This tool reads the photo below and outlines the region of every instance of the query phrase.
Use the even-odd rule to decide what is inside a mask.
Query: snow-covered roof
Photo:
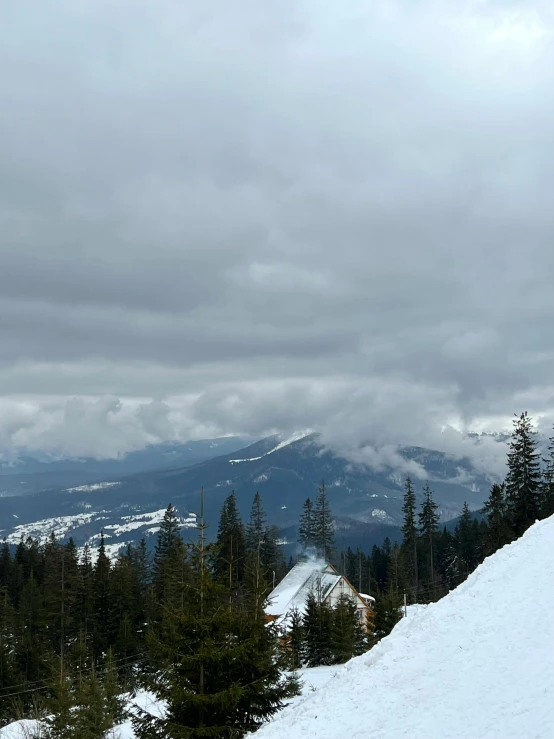
[[[340,581],[341,577],[331,565],[322,560],[308,560],[297,563],[271,593],[265,610],[268,615],[277,617],[288,613],[296,608],[303,614],[305,608],[306,600],[310,592],[317,592],[321,589],[321,597],[325,598],[336,584]]]
[[[359,593],[359,595],[362,599],[367,600],[369,600],[373,602],[375,601],[375,598],[372,596],[368,594],[363,593]]]

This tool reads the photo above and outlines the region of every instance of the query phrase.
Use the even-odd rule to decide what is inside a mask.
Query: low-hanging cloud
[[[4,454],[27,448],[109,457],[157,440],[315,428],[328,445],[353,453],[366,441],[366,464],[380,465],[395,459],[397,444],[417,444],[471,456],[482,469],[501,471],[506,450],[494,441],[468,442],[465,431],[509,429],[511,414],[526,408],[548,432],[554,410],[552,322],[554,131],[554,11],[546,0],[497,1],[395,0],[331,4],[316,0],[218,3],[207,0],[131,3],[7,0],[0,29],[0,85],[4,93],[0,127],[0,331],[2,340],[0,442]]]

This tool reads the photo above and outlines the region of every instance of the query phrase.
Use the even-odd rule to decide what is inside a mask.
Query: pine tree
[[[391,544],[389,537],[386,537],[381,548],[374,544],[372,549],[371,558],[372,567],[376,588],[380,592],[384,592],[387,588],[388,580],[388,576],[390,572]]]
[[[48,623],[48,637],[51,645],[62,658],[68,645],[74,642],[78,632],[75,615],[78,593],[78,569],[76,548],[72,538],[67,545],[58,544],[53,533],[44,548],[44,567],[43,580],[44,598],[43,611]]]
[[[94,669],[83,679],[76,697],[76,707],[73,718],[75,729],[74,736],[80,739],[107,739],[112,733],[114,726],[121,721],[124,715],[123,706],[123,701],[119,695],[119,690],[114,666],[109,653],[103,682]]]
[[[426,544],[428,552],[429,571],[431,588],[435,585],[434,560],[434,540],[438,527],[439,517],[438,512],[438,507],[433,500],[432,491],[428,483],[423,488],[424,500],[419,516],[419,523],[420,533]]]
[[[403,524],[402,529],[404,554],[407,572],[412,583],[414,602],[417,602],[418,582],[417,530],[416,515],[416,497],[410,476],[407,476],[405,484],[405,491],[402,511],[403,513]]]
[[[77,598],[77,619],[80,626],[81,641],[79,653],[82,658],[85,651],[82,647],[87,646],[92,642],[92,635],[94,628],[94,570],[91,559],[90,549],[87,543],[83,548],[83,552],[78,567]]]
[[[263,509],[259,492],[256,492],[253,502],[249,521],[246,527],[244,540],[245,544],[245,550],[248,554],[257,552],[259,547],[263,545],[266,529],[266,515]]]
[[[220,517],[213,560],[214,573],[217,579],[230,585],[235,598],[244,579],[245,565],[244,529],[237,506],[234,490],[224,502]]]
[[[4,540],[0,547],[0,587],[8,587],[10,583],[11,579],[12,563],[10,549],[8,543]]]
[[[105,550],[105,544],[103,530],[100,535],[100,539],[97,558],[93,571],[93,609],[94,625],[93,638],[94,652],[96,657],[104,655],[108,649],[109,641],[109,617],[110,611],[109,582],[111,566],[110,561]]]
[[[304,628],[302,615],[296,607],[291,612],[288,621],[287,635],[286,638],[287,643],[288,665],[290,669],[294,670],[302,666],[302,662],[304,638]]]
[[[276,629],[266,624],[263,610],[252,601],[237,602],[228,598],[229,589],[222,579],[215,580],[207,565],[212,551],[205,544],[205,527],[201,515],[198,542],[194,549],[191,562],[191,580],[186,590],[186,603],[183,609],[165,608],[160,626],[151,637],[151,646],[165,662],[164,679],[158,679],[152,687],[158,698],[167,702],[167,710],[164,718],[157,718],[139,710],[133,722],[138,737],[156,737],[198,739],[206,737],[240,737],[256,728],[282,706],[284,700],[298,692],[297,681],[284,674],[282,662],[279,656]]]
[[[391,550],[388,567],[387,576],[388,586],[392,588],[398,593],[404,593],[408,588],[408,576],[407,576],[403,550],[396,541]]]
[[[392,630],[402,617],[401,607],[402,603],[402,596],[391,587],[383,594],[379,594],[376,598],[373,625],[373,632],[370,637],[369,642],[372,647],[383,638],[389,635]]]
[[[153,595],[155,596],[155,603],[158,608],[154,607],[155,617],[159,617],[159,609],[168,604],[177,605],[181,602],[184,584],[188,577],[185,546],[180,531],[180,525],[178,513],[173,505],[169,504],[166,510],[161,524],[155,549],[152,572]]]
[[[314,543],[318,553],[325,561],[329,561],[332,557],[334,550],[334,527],[332,515],[330,510],[326,488],[323,481],[318,490],[318,495],[315,502],[314,513]]]
[[[464,502],[462,513],[454,531],[454,543],[456,554],[456,563],[459,581],[466,578],[475,568],[479,561],[479,530],[476,526],[476,521],[469,508],[467,502]]]
[[[333,663],[342,663],[363,653],[366,647],[366,636],[363,625],[360,620],[359,611],[354,601],[343,593],[332,610],[332,622],[330,640]]]
[[[487,517],[487,525],[484,544],[484,553],[487,557],[492,554],[511,540],[511,532],[507,514],[507,509],[504,491],[504,485],[493,484],[490,491],[489,497],[483,507],[482,511]]]
[[[260,494],[256,493],[254,499],[249,520],[245,532],[245,571],[253,572],[258,561],[262,578],[268,585],[272,583],[273,579],[278,580],[285,574],[285,565],[282,553],[277,543],[278,537],[278,530],[276,526],[267,526],[266,521],[266,515],[261,503]]]
[[[543,479],[540,492],[540,513],[542,518],[548,517],[554,514],[554,436],[549,439],[548,454],[547,458],[543,459],[544,465],[544,470]]]
[[[42,636],[41,626],[43,625],[44,615],[42,611],[42,591],[31,570],[29,578],[23,586],[16,616],[16,636],[13,651],[13,658],[17,670],[22,676],[23,680],[33,683],[41,680],[45,672],[47,651]]]
[[[6,586],[0,586],[0,726],[11,717],[11,707],[9,698],[3,699],[3,695],[13,692],[13,686],[21,683],[22,681],[14,663],[13,649],[16,637],[15,628],[15,614]]]
[[[129,661],[138,654],[142,646],[145,616],[139,581],[140,575],[136,566],[136,560],[133,547],[129,546],[127,552],[119,554],[111,572],[109,586],[109,599],[110,603],[109,620],[109,643],[115,651],[118,660],[124,660],[126,664],[124,671],[127,684],[132,682],[133,665]]]
[[[304,646],[303,655],[304,661],[308,667],[332,664],[333,659],[331,639],[332,619],[332,611],[328,604],[322,600],[320,588],[315,592],[311,591],[307,597],[303,621],[304,635]]]
[[[64,667],[61,659],[58,668],[54,672],[50,687],[50,692],[46,700],[46,716],[42,723],[44,728],[44,739],[73,739],[77,736],[76,707],[76,700],[71,679]]]
[[[537,450],[537,444],[531,421],[526,411],[513,421],[514,427],[508,455],[508,474],[506,480],[506,499],[514,536],[519,537],[539,516],[541,474],[539,460],[540,456]]]
[[[299,541],[304,549],[309,549],[315,546],[315,516],[311,499],[308,497],[303,504],[303,508],[300,520],[299,531]]]

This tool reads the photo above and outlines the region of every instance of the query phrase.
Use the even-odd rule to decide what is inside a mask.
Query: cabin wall
[[[365,626],[367,622],[367,618],[369,609],[360,599],[357,594],[357,591],[343,577],[341,579],[329,594],[326,599],[326,603],[333,607],[338,603],[341,597],[346,596],[351,598],[355,602],[361,623]]]

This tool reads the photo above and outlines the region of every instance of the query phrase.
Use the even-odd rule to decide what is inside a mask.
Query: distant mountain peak
[[[318,435],[311,430],[306,430],[304,431],[297,432],[284,439],[278,434],[262,440],[259,444],[265,443],[269,442],[273,446],[266,451],[256,456],[233,459],[228,460],[231,464],[235,464],[243,462],[248,462],[257,461],[286,447],[297,442],[305,439],[309,437],[315,437]],[[257,444],[252,446],[255,447],[259,445]],[[251,448],[249,446],[245,451]]]

